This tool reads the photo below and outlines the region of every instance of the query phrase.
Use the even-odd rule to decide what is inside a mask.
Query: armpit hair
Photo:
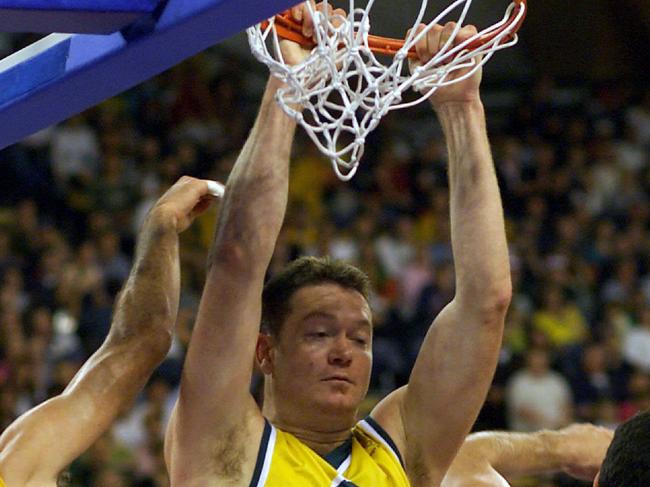
[[[248,437],[247,428],[241,424],[237,424],[225,433],[214,445],[212,457],[213,473],[220,478],[226,478],[230,480],[238,480],[242,479],[244,474],[243,467],[246,461],[246,442]]]

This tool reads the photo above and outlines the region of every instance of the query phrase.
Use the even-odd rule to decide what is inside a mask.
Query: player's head
[[[291,404],[299,409],[348,412],[356,409],[367,392],[372,362],[372,317],[368,302],[369,280],[365,274],[353,266],[323,258],[306,257],[297,260],[268,282],[263,291],[262,308],[262,327],[257,349],[257,358],[263,373],[271,379],[275,404],[289,397]]]
[[[264,288],[262,299],[262,323],[261,328],[263,333],[274,336],[280,336],[285,321],[291,310],[290,300],[297,291],[305,287],[326,284],[335,284],[347,290],[359,292],[367,302],[370,289],[370,284],[368,276],[357,268],[344,262],[331,260],[330,258],[302,257],[292,262],[281,272],[268,281]]]
[[[650,410],[639,414],[618,427],[601,467],[600,473],[593,484],[597,487],[645,487],[650,485]]]

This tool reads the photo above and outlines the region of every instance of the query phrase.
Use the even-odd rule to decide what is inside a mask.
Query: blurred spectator
[[[568,425],[572,419],[572,403],[571,392],[568,382],[559,374],[550,369],[548,352],[541,349],[534,349],[529,351],[526,357],[526,367],[513,375],[507,386],[507,397],[509,412],[509,427],[517,431],[533,431],[541,429],[557,429]]]
[[[614,87],[561,86],[548,76],[526,84],[497,87],[496,98],[508,101],[487,116],[506,215],[514,292],[497,373],[476,427],[530,429],[561,426],[571,419],[574,395],[577,418],[611,426],[650,405],[650,203],[650,91],[641,83],[624,90]],[[114,298],[129,270],[135,234],[152,203],[181,173],[226,180],[256,111],[257,96],[266,75],[225,50],[215,49],[59,126],[34,135],[0,154],[3,171],[0,216],[0,427],[64,387],[86,357],[103,341],[110,323]],[[388,116],[370,138],[361,168],[351,183],[340,183],[312,141],[299,129],[294,149],[287,216],[268,275],[299,255],[328,253],[355,263],[368,273],[374,286],[370,298],[375,323],[374,374],[367,408],[387,391],[407,382],[415,352],[433,319],[454,295],[455,278],[451,260],[446,150],[429,109],[423,106],[405,116]],[[67,482],[73,486],[168,487],[162,463],[161,439],[189,340],[216,217],[212,211],[181,239],[182,302],[173,350],[137,404],[95,448],[71,468]],[[545,479],[546,485],[570,485]],[[551,357],[558,371],[550,370]]]
[[[98,256],[98,261],[105,283],[116,282],[121,284],[128,276],[130,268],[130,261],[120,248],[120,238],[117,232],[110,230],[100,234],[97,240]]]
[[[413,221],[411,217],[403,215],[398,218],[394,228],[390,229],[385,229],[381,232],[376,241],[376,250],[382,266],[386,271],[390,277],[398,277],[406,265],[415,255],[415,243],[413,242],[414,232]]]
[[[76,250],[76,259],[70,260],[66,263],[62,272],[62,276],[60,286],[61,301],[64,302],[71,311],[77,311],[76,315],[78,316],[80,301],[82,298],[92,291],[104,281],[104,275],[100,265],[97,247],[94,241],[88,240],[81,243]]]
[[[548,286],[542,293],[542,303],[539,309],[533,314],[532,323],[534,328],[544,334],[550,344],[555,347],[565,347],[578,344],[587,337],[587,328],[585,320],[579,308],[573,303],[566,299],[564,291],[558,286]]]
[[[645,307],[641,310],[639,322],[637,327],[630,328],[624,336],[622,352],[625,359],[628,363],[646,373],[650,373],[650,307]]]
[[[626,371],[621,367],[610,367],[607,360],[607,351],[605,347],[597,342],[586,346],[582,354],[580,367],[573,375],[571,382],[576,408],[576,414],[579,420],[590,422],[602,421],[602,417],[604,404],[613,404],[623,398],[626,392],[624,386],[626,379]]]
[[[95,131],[86,121],[83,115],[74,117],[56,129],[52,135],[51,150],[51,157],[53,173],[60,189],[65,190],[70,182],[74,178],[86,185],[90,183],[97,175],[99,158],[99,145]]]
[[[171,389],[168,383],[160,377],[154,377],[147,386],[144,392],[144,396],[132,410],[123,418],[115,423],[113,430],[115,439],[122,445],[134,451],[157,442],[161,442],[164,437],[167,421],[170,417],[173,404],[172,400]],[[155,425],[158,429],[151,429]]]
[[[650,90],[647,90],[644,95],[642,101],[637,105],[629,108],[627,112],[627,122],[635,134],[635,139],[637,139],[641,145],[648,147],[650,144]]]

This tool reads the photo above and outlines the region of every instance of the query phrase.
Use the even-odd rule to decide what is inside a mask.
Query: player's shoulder
[[[370,415],[357,422],[353,431],[355,435],[363,435],[369,437],[373,442],[381,445],[397,458],[400,464],[404,465],[401,452],[394,440],[392,435],[377,421]]]
[[[400,453],[402,457],[406,456],[407,446],[405,428],[402,415],[403,405],[408,388],[408,386],[403,386],[392,392],[380,401],[372,410],[369,416],[366,420],[370,419],[374,421],[380,428],[392,441],[395,447]]]
[[[173,430],[165,441],[169,443],[169,468],[173,485],[193,486],[216,485],[248,485],[258,462],[259,452],[265,448],[271,426],[256,410],[256,414],[243,414],[238,421],[234,421],[221,425],[208,434],[203,430],[196,429],[180,431],[175,428],[183,425],[174,424]]]

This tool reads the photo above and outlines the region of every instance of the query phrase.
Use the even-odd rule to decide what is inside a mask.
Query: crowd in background
[[[650,92],[627,84],[561,87],[545,77],[531,84],[485,88],[492,147],[505,209],[514,288],[499,369],[475,428],[527,431],[561,427],[577,420],[613,426],[650,406]],[[43,400],[61,392],[83,362],[102,342],[110,326],[114,299],[129,272],[137,231],[152,203],[183,174],[225,181],[251,126],[266,76],[247,61],[214,49],[125,94],[0,152],[0,429]],[[373,283],[375,370],[366,410],[387,392],[405,382],[429,323],[454,294],[446,168],[446,149],[433,113],[423,105],[414,111],[391,114],[372,135],[359,171],[350,184],[337,181],[329,164],[300,130],[294,149],[287,217],[269,271],[269,276],[300,254],[327,255],[356,264],[368,273]],[[65,474],[69,486],[167,486],[162,451],[163,431],[173,405],[201,288],[217,212],[212,212],[199,220],[181,239],[183,286],[176,336],[170,354],[134,406],[106,435]],[[531,480],[527,485],[578,485],[562,479]]]

